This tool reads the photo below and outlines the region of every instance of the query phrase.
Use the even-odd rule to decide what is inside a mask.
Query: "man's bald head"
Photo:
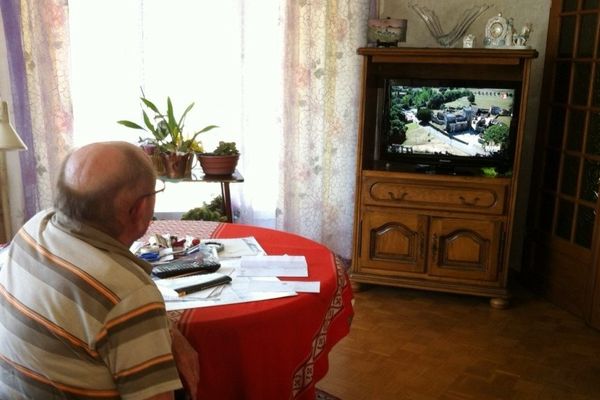
[[[87,145],[72,152],[64,161],[59,175],[57,195],[55,201],[55,208],[74,220],[90,224],[110,234],[117,235],[122,228],[122,223],[118,219],[136,200],[153,190],[156,176],[150,160],[141,149],[134,145],[126,142],[103,142]]]
[[[63,178],[65,184],[75,191],[82,193],[103,190],[114,185],[130,160],[127,156],[131,156],[142,159],[149,162],[148,157],[141,157],[145,155],[135,146],[129,143],[123,142],[103,142],[88,145],[74,151],[65,161]]]

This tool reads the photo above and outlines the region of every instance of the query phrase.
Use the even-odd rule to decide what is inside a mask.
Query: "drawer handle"
[[[467,201],[463,196],[459,196],[459,200],[460,199],[462,204],[468,206],[476,206],[480,199],[479,197],[475,197],[472,202]]]
[[[399,196],[398,197],[392,192],[388,192],[390,198],[395,201],[403,201],[408,194],[408,192],[404,192]]]

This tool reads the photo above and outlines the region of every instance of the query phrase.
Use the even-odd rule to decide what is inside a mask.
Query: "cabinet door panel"
[[[430,268],[430,275],[435,276],[474,280],[493,281],[498,280],[498,269],[500,253],[501,223],[496,221],[492,221],[446,218],[432,218],[430,232],[431,263]]]
[[[364,213],[362,232],[361,267],[378,269],[385,273],[394,271],[403,272],[425,272],[426,230],[427,218],[417,215],[398,212],[368,211]]]

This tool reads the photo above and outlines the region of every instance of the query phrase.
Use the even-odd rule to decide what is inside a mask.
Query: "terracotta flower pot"
[[[157,153],[158,147],[154,144],[143,144],[139,146],[141,147],[141,148],[147,155],[151,156]]]
[[[165,176],[171,179],[181,179],[186,177],[188,173],[189,169],[191,165],[190,161],[191,153],[161,153],[160,156],[162,160],[165,172]]]
[[[230,175],[234,173],[239,159],[239,155],[216,155],[201,153],[197,153],[196,156],[206,176],[207,175]]]
[[[149,157],[151,160],[154,168],[158,176],[165,176],[165,170],[162,158],[161,158],[158,147],[154,144],[143,144],[139,146]]]
[[[165,168],[163,160],[160,154],[161,153],[156,152],[156,153],[150,156],[151,159],[155,170],[158,176],[165,176]]]

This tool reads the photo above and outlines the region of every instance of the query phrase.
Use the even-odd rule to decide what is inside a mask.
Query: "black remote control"
[[[205,260],[201,262],[198,261],[182,260],[165,263],[155,266],[152,270],[152,274],[161,279],[185,275],[196,274],[205,274],[217,271],[220,267],[220,262]]]

